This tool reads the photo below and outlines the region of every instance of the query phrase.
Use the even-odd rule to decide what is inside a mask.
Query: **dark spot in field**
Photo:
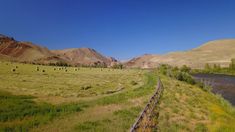
[[[132,86],[133,85],[137,85],[138,83],[135,81],[131,81]]]
[[[87,90],[93,87],[90,85],[86,85],[88,86],[82,86],[81,89],[83,90]]]

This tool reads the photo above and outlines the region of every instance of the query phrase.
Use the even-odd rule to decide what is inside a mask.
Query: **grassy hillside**
[[[159,123],[161,131],[170,131],[168,132],[177,131],[222,131],[231,132],[235,131],[235,108],[225,100],[221,97],[205,91],[196,86],[192,85],[163,76],[161,76],[162,81],[165,87],[165,89],[160,106],[160,112]]]
[[[235,39],[225,39],[223,40],[217,40],[208,42],[197,48],[185,51],[178,52],[174,52],[163,55],[146,55],[142,56],[137,59],[135,58],[126,63],[127,66],[132,67],[136,67],[134,66],[141,67],[155,67],[159,65],[157,64],[169,64],[175,66],[180,66],[185,65],[189,66],[193,68],[202,68],[204,67],[206,63],[213,65],[214,64],[219,64],[223,67],[227,67],[229,64],[231,59],[235,57]]]
[[[91,132],[112,131],[128,131],[154,92],[157,78],[160,75],[165,88],[161,101],[160,106],[155,108],[160,110],[159,125],[161,131],[215,131],[224,130],[231,131],[235,130],[234,126],[235,118],[235,109],[220,97],[204,91],[199,88],[161,75],[156,72],[139,70],[121,70],[94,68],[56,67],[21,64],[5,62],[0,62],[0,131],[12,130],[19,131],[23,130],[36,131],[87,131]]]

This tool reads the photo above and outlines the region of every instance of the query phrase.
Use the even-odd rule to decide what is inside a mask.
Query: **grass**
[[[67,72],[64,72],[65,68],[61,67],[41,66],[4,62],[0,62],[0,83],[4,85],[0,85],[0,91],[7,91],[1,94],[4,103],[1,104],[1,118],[7,118],[7,120],[0,120],[0,126],[1,130],[26,131],[83,131],[108,131],[115,130],[124,131],[128,130],[135,121],[147,101],[152,94],[156,83],[156,75],[140,70],[117,70],[106,68],[102,70],[99,68],[80,68],[76,71],[71,67],[67,67]],[[12,67],[15,68],[15,66],[19,67],[15,71],[11,71]],[[134,113],[129,115],[123,113]],[[45,69],[45,73],[41,71]],[[110,93],[106,92],[108,91],[113,91]]]
[[[161,76],[162,81],[165,87],[160,106],[159,126],[161,131],[168,131],[172,132],[177,131],[198,131],[202,132],[207,131],[221,131],[221,130],[230,132],[235,131],[235,108],[225,100],[219,96],[203,90],[196,86],[172,79],[165,76]]]
[[[130,88],[136,88],[143,85],[143,74],[141,71],[133,70],[123,70],[103,69],[103,71],[99,68],[81,68],[76,72],[73,67],[66,68],[69,71],[64,72],[65,68],[59,67],[56,67],[57,70],[53,71],[55,67],[51,66],[40,66],[24,64],[14,64],[8,63],[8,65],[5,63],[0,63],[0,84],[1,82],[0,90],[8,91],[15,94],[21,93],[19,94],[31,95],[36,96],[38,100],[45,101],[55,104],[63,102],[69,102],[80,99],[86,97],[91,98],[105,95],[109,90],[116,91],[120,90],[124,91]],[[11,72],[11,68],[17,65],[18,67],[15,72]],[[133,85],[131,81],[136,81],[139,85]],[[39,71],[36,71],[37,67],[39,67]],[[42,72],[43,69],[46,72]]]
[[[158,122],[161,131],[229,131],[235,131],[235,109],[229,103],[219,96],[203,90],[196,86],[192,85],[161,75],[156,72],[133,69],[117,70],[106,68],[102,70],[99,68],[80,68],[76,72],[73,67],[68,67],[66,73],[64,67],[42,66],[4,62],[0,62],[0,131],[33,131],[37,132],[46,131],[81,131],[85,132],[122,131],[128,131],[135,121],[151,96],[153,95],[157,81],[157,75],[161,77],[165,89],[159,105],[156,109],[160,111]],[[18,66],[14,72],[11,69]]]
[[[78,104],[60,105],[56,106],[45,103],[41,103],[39,104],[32,100],[34,98],[31,96],[16,96],[6,92],[2,92],[0,91],[0,121],[0,131],[27,131],[31,128],[39,126],[40,124],[44,124],[48,122],[54,118],[58,116],[70,113],[75,112],[81,111],[81,107]]]

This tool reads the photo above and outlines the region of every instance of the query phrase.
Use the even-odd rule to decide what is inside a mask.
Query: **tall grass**
[[[0,131],[27,131],[31,128],[36,127],[41,124],[44,124],[51,120],[57,116],[69,113],[81,111],[81,107],[79,105],[75,104],[71,104],[57,105],[57,106],[45,103],[37,103],[33,101],[34,97],[30,96],[17,96],[6,92],[0,91]]]

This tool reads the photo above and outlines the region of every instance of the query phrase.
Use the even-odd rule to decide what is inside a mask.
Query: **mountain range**
[[[14,38],[3,35],[0,35],[0,59],[29,63],[45,64],[58,63],[64,63],[75,66],[80,65],[85,65],[87,66],[100,64],[98,65],[105,65],[110,66],[116,63],[118,63],[116,59],[112,57],[107,57],[99,53],[95,50],[90,48],[78,48],[59,50],[49,50],[48,48],[37,45],[30,42],[24,42],[16,41]]]
[[[120,62],[112,57],[107,57],[103,55],[95,50],[90,48],[75,48],[59,50],[49,50],[48,48],[37,45],[30,42],[21,42],[14,39],[14,38],[3,35],[0,34],[0,59],[3,60],[22,62],[28,63],[45,64],[49,64],[64,63],[75,66],[81,65],[85,66],[98,65],[102,65],[111,66]],[[208,42],[196,48],[190,50],[177,52],[173,52],[162,55],[150,54],[146,54],[142,56],[136,57],[130,60],[122,63],[124,66],[130,68],[151,68],[156,67],[161,64],[169,64],[175,66],[180,66],[185,65],[189,66],[193,68],[201,68],[208,64],[212,65],[214,64],[218,64],[222,67],[228,66],[232,58],[235,58],[235,39],[222,39]]]
[[[232,58],[235,58],[235,39],[225,39],[221,40],[217,40],[208,42],[204,44],[197,48],[192,49],[187,51],[173,52],[162,55],[145,54],[145,55],[138,57],[134,58],[124,64],[128,67],[131,67],[150,68],[158,66],[160,64],[167,64],[175,66],[180,66],[185,65],[189,66],[193,68],[202,68],[207,64],[211,65],[218,64],[222,67],[227,67],[231,61]]]

